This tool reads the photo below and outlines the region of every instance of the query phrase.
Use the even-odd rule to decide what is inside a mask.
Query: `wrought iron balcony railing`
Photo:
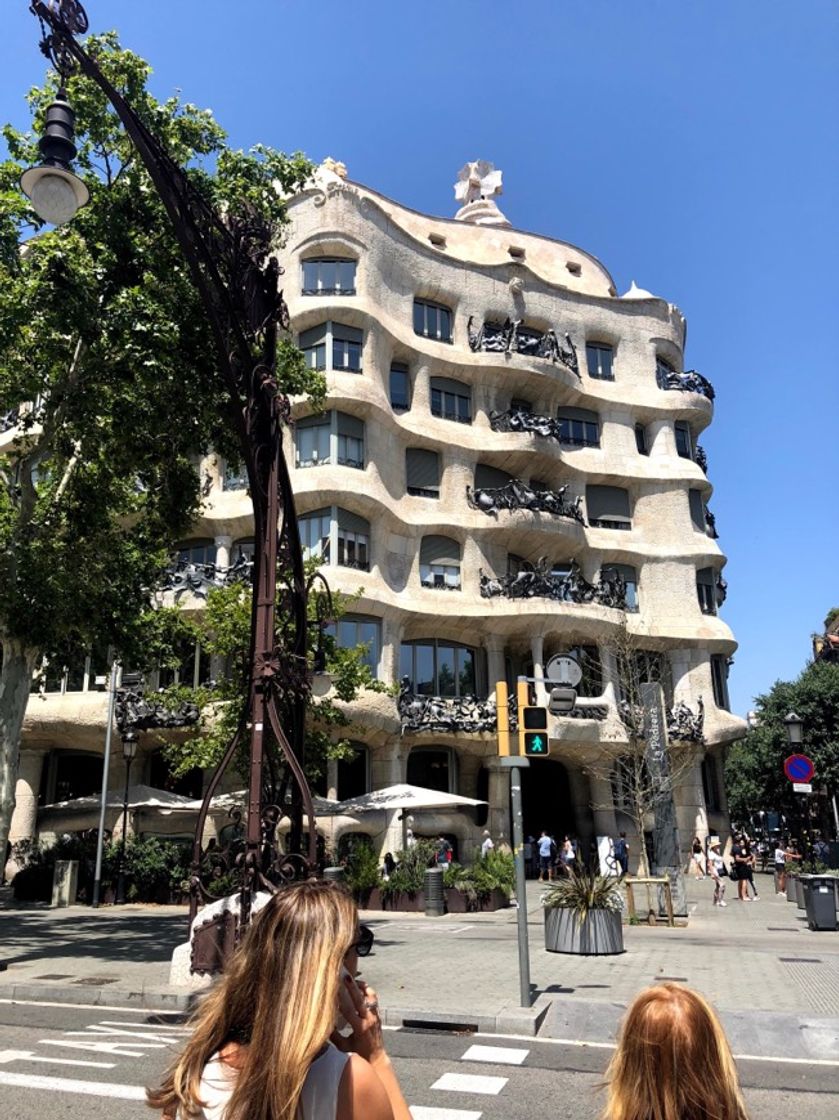
[[[470,316],[467,324],[469,345],[473,352],[480,351],[502,353],[516,353],[527,356],[543,358],[555,363],[560,362],[579,377],[579,366],[576,349],[568,333],[564,334],[564,346],[560,343],[555,331],[551,329],[541,332],[524,327],[522,321],[508,319],[503,323],[485,321],[477,331],[473,329],[474,316]]]
[[[578,496],[570,502],[565,496],[568,486],[563,486],[557,491],[536,489],[518,479],[511,479],[503,487],[474,489],[467,485],[466,490],[467,502],[471,508],[481,510],[489,515],[497,515],[498,510],[524,510],[532,512],[545,512],[554,516],[572,519],[585,526],[582,510],[582,498]]]
[[[397,701],[397,707],[402,726],[402,732],[458,732],[467,733],[494,732],[497,728],[497,712],[494,698],[481,699],[473,695],[450,697],[431,696],[413,693],[411,680],[406,677],[401,680],[400,692]]]
[[[13,408],[0,414],[0,434],[4,433],[18,425],[20,417],[20,408]]]
[[[694,460],[700,467],[707,476],[708,466],[707,453],[701,445],[697,444],[694,450]]]
[[[206,598],[210,589],[222,587],[235,583],[248,583],[252,582],[253,560],[242,555],[233,565],[225,568],[211,563],[198,563],[179,561],[165,570],[160,586],[161,591],[173,591],[176,603],[184,593],[188,592],[200,598]]]
[[[666,709],[667,734],[670,741],[704,743],[704,702],[701,696],[697,699],[696,712],[683,701],[679,701],[671,708]],[[644,711],[640,705],[633,705],[623,698],[618,703],[618,713],[622,722],[632,734],[638,738],[644,739]]]
[[[709,380],[695,370],[680,372],[676,372],[659,366],[657,370],[657,382],[660,389],[696,393],[704,396],[712,402],[715,398],[715,391]]]
[[[480,589],[482,597],[489,598],[500,596],[515,599],[540,597],[559,602],[569,602],[577,604],[591,603],[623,610],[628,610],[626,598],[626,583],[618,572],[606,572],[595,585],[584,578],[578,564],[573,562],[568,572],[555,573],[543,558],[530,569],[500,577],[489,576],[480,571]]]
[[[185,700],[173,708],[166,705],[162,700],[158,701],[151,699],[144,693],[143,681],[141,677],[137,682],[120,687],[115,694],[115,718],[119,731],[176,728],[195,725],[198,721],[200,713],[197,705]]]
[[[534,434],[548,438],[552,438],[564,445],[588,447],[600,447],[599,433],[592,435],[572,435],[562,420],[531,413],[525,410],[512,408],[502,413],[491,411],[489,415],[491,430],[501,432],[521,432]]]

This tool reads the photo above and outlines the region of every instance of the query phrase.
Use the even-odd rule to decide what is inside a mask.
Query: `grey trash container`
[[[345,869],[340,866],[324,867],[323,874],[323,878],[328,881],[343,883],[345,882]]]
[[[425,916],[443,916],[445,912],[445,898],[443,890],[443,870],[439,868],[428,868],[425,873]]]
[[[805,881],[805,910],[809,927],[813,930],[837,930],[836,896],[833,877],[829,876],[813,875],[807,877]]]

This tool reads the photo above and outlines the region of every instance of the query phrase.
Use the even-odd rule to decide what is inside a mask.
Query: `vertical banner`
[[[645,758],[649,775],[654,823],[653,843],[654,857],[653,875],[666,876],[670,879],[674,914],[687,915],[687,907],[669,759],[666,726],[661,684],[647,682],[640,685],[645,735]],[[663,898],[660,902],[660,913],[664,913]]]

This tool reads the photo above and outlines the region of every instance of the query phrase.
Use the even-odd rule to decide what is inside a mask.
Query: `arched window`
[[[461,548],[459,542],[445,536],[429,535],[422,538],[420,553],[420,576],[422,585],[426,587],[454,589],[460,589],[461,583]]]
[[[300,333],[298,345],[305,355],[306,364],[309,368],[322,371],[328,368],[358,373],[362,372],[362,359],[363,331],[357,328],[331,321],[328,321]]]
[[[457,793],[457,754],[452,748],[423,748],[414,748],[408,756],[407,767],[407,784],[448,793]]]
[[[302,262],[303,279],[301,292],[305,295],[354,295],[356,291],[356,260],[338,257],[316,257],[307,259]]]
[[[330,624],[326,629],[335,639],[338,649],[354,649],[360,646],[364,647],[362,660],[370,669],[373,676],[377,677],[381,648],[381,620],[374,617],[360,615],[346,614],[335,624]]]
[[[322,562],[369,571],[370,557],[370,526],[367,520],[352,512],[339,507],[330,506],[301,515],[299,519],[300,536],[305,558],[317,558]]]
[[[600,447],[599,418],[597,412],[585,409],[564,406],[557,411],[557,417],[560,427],[560,442],[567,445],[585,447]]]
[[[337,764],[337,799],[342,801],[352,797],[362,796],[370,791],[369,768],[369,749],[363,742],[351,741],[350,745],[353,750],[352,757],[339,760]]]
[[[449,343],[452,343],[452,314],[451,309],[441,304],[415,298],[413,309],[413,320],[415,333],[421,336]]]
[[[303,418],[295,423],[295,465],[299,468],[316,466],[331,463],[363,470],[365,461],[364,438],[364,420],[340,411],[332,410],[325,413]]]

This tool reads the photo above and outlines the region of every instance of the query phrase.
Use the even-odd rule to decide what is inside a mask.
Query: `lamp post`
[[[137,748],[137,734],[131,729],[122,734],[123,755],[125,762],[125,782],[122,815],[122,830],[115,903],[120,905],[125,903],[125,858],[130,774],[131,764],[136,754]]]
[[[247,703],[236,732],[207,787],[197,821],[192,859],[190,922],[201,903],[214,897],[202,883],[203,833],[210,803],[224,773],[247,740],[249,784],[244,851],[237,862],[241,875],[239,923],[247,926],[254,891],[313,874],[317,866],[316,827],[311,794],[303,769],[305,708],[311,685],[307,665],[307,587],[300,539],[289,474],[282,447],[282,431],[290,416],[289,399],[280,392],[275,376],[278,333],[288,327],[288,312],[278,285],[281,270],[271,250],[274,229],[257,212],[215,211],[75,37],[88,31],[88,19],[80,0],[31,0],[30,8],[42,27],[41,48],[59,74],[61,91],[76,68],[99,88],[119,117],[164,206],[205,309],[220,372],[226,387],[253,503],[254,529],[253,599],[249,651],[250,683]],[[45,220],[54,221],[75,213],[67,187],[80,206],[85,200],[71,180],[72,116],[65,96],[53,105],[50,139],[40,147],[45,160],[39,169],[24,173],[22,185]],[[290,818],[289,853],[280,852],[276,840],[278,818],[287,810]],[[278,621],[278,558],[283,561],[286,586],[281,593],[288,612]],[[48,175],[62,179],[63,186],[44,181]],[[54,204],[43,205],[48,194]]]
[[[793,709],[784,718],[788,743],[795,753],[800,750],[803,738],[803,720]],[[807,855],[810,845],[810,814],[811,802],[806,800],[806,815],[802,813],[798,814],[802,834],[801,843]],[[805,828],[807,833],[807,840],[803,839]],[[804,797],[810,797],[806,793]]]

